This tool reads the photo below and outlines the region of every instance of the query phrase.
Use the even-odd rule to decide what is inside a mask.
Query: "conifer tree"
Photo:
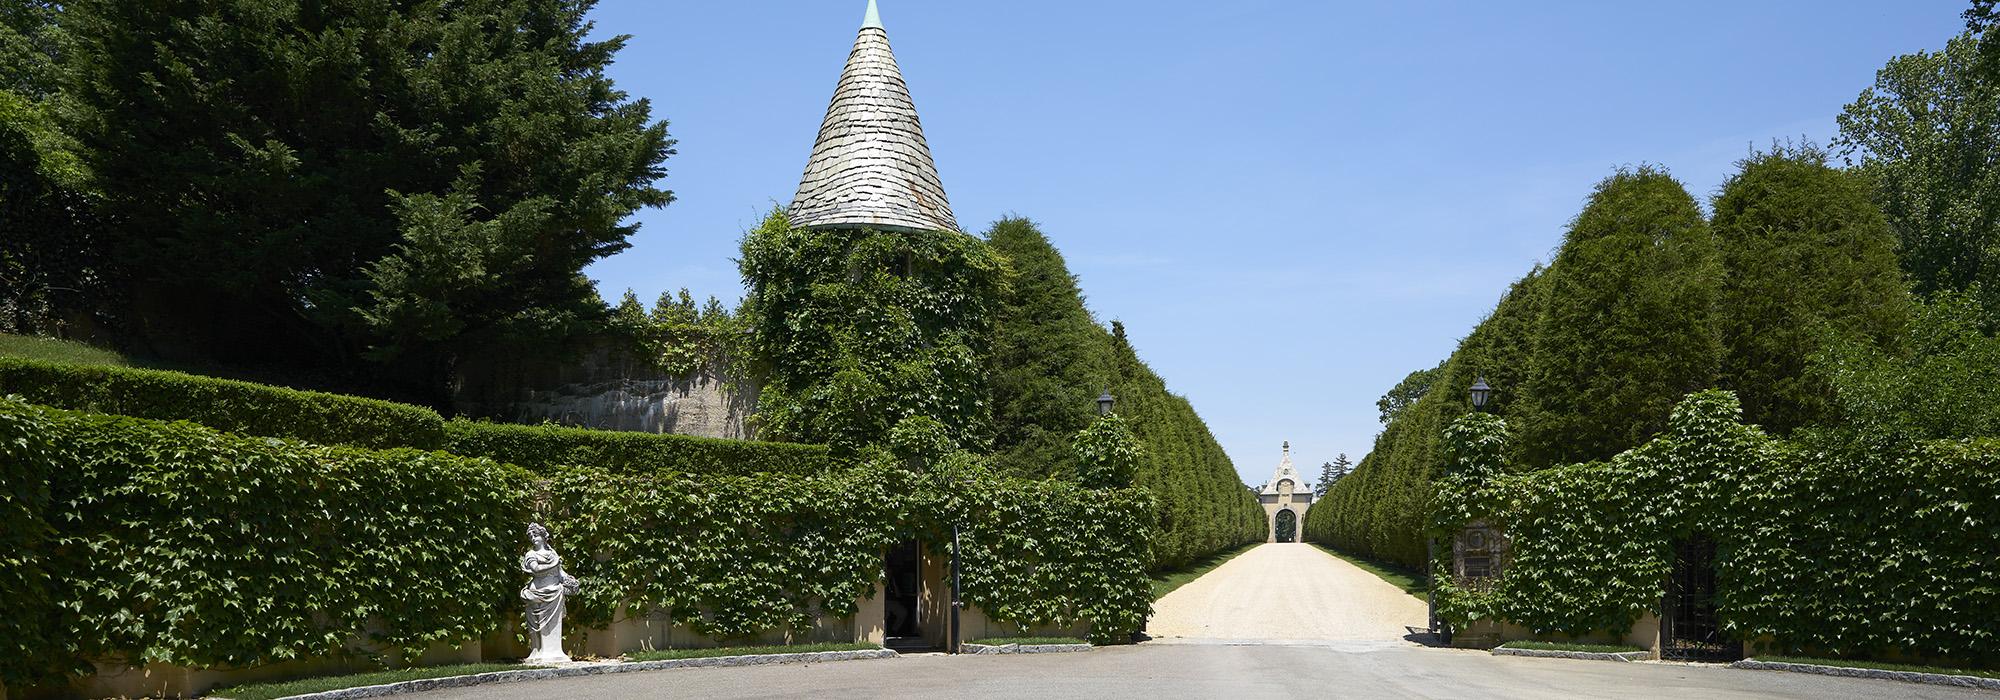
[[[1575,218],[1550,269],[1537,327],[1533,361],[1525,397],[1530,405],[1521,420],[1524,457],[1536,466],[1601,459],[1638,444],[1664,429],[1672,407],[1687,393],[1710,387],[1716,382],[1722,351],[1715,310],[1718,274],[1715,242],[1698,206],[1681,183],[1660,168],[1645,166],[1620,171],[1599,184],[1583,211]]]
[[[1353,465],[1346,453],[1340,453],[1334,461],[1323,463],[1321,474],[1315,489],[1315,498],[1323,498],[1339,480],[1353,471]]]
[[[1832,389],[1819,375],[1808,371],[1808,361],[1831,333],[1843,340],[1883,344],[1893,340],[1909,314],[1907,294],[1894,251],[1895,239],[1884,217],[1871,200],[1868,184],[1857,175],[1827,166],[1825,154],[1813,147],[1777,147],[1743,161],[1713,202],[1713,228],[1724,267],[1717,310],[1726,348],[1721,383],[1739,394],[1746,420],[1782,434],[1827,417]]]
[[[132,295],[128,329],[158,349],[232,362],[293,362],[393,376],[430,402],[444,404],[456,358],[469,353],[542,344],[601,320],[604,308],[582,267],[625,248],[634,210],[669,203],[671,194],[654,186],[673,145],[646,103],[616,90],[605,71],[626,38],[590,39],[590,0],[475,0],[451,3],[249,0],[165,4],[82,0],[61,6],[68,37],[66,96],[78,106],[74,127],[103,195],[107,257],[120,263],[114,276]],[[355,368],[364,355],[384,365]]]
[[[1111,338],[1086,309],[1079,286],[1060,254],[1031,220],[1009,217],[994,224],[987,234],[988,245],[1009,261],[1014,274],[998,314],[991,382],[994,405],[996,459],[1003,471],[1030,476],[1050,476],[1068,462],[1070,438],[1096,418],[1096,397],[1118,381]]]

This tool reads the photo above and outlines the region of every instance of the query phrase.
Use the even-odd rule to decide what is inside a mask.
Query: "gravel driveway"
[[[1425,603],[1380,579],[1307,543],[1261,544],[1159,600],[1146,632],[1161,642],[1212,640],[1400,640],[1409,633],[1407,627],[1424,627],[1427,615]]]

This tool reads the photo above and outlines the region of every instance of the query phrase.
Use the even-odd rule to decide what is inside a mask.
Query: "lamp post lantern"
[[[1116,398],[1106,388],[1096,400],[1098,411],[1100,416],[1107,416],[1111,414],[1116,402]]]
[[[1470,388],[1470,399],[1475,410],[1483,411],[1489,403],[1494,390],[1481,375]]]

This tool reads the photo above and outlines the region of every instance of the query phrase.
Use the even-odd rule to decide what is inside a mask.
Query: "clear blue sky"
[[[1518,276],[1550,255],[1593,184],[1621,164],[1662,163],[1705,201],[1752,145],[1784,137],[1830,140],[1835,118],[1892,55],[1939,48],[1962,27],[1963,0],[1632,2],[1396,2],[1081,0],[1062,2],[882,0],[882,13],[961,225],[976,232],[1007,213],[1034,218],[1064,253],[1100,320],[1123,319],[1141,355],[1200,411],[1248,481],[1262,483],[1288,439],[1304,472],[1344,451],[1359,461],[1379,431],[1374,400],[1410,371],[1442,360]],[[643,215],[633,248],[588,270],[609,298],[630,287],[649,302],[664,288],[739,300],[743,289],[733,261],[741,234],[775,203],[789,203],[864,10],[866,0],[607,0],[593,13],[600,34],[634,35],[611,72],[622,90],[650,100],[681,143],[665,183],[680,201]]]

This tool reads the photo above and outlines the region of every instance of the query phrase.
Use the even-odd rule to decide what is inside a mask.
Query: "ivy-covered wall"
[[[584,588],[573,609],[577,625],[604,624],[621,604],[634,611],[666,610],[698,631],[728,640],[806,624],[816,612],[850,616],[881,575],[884,546],[914,536],[945,552],[952,523],[963,525],[966,598],[998,621],[1028,626],[1089,620],[1098,639],[1122,639],[1148,612],[1151,497],[1144,491],[1009,479],[976,472],[919,474],[890,459],[808,474],[697,474],[556,464],[539,474],[488,459],[406,449],[381,451],[228,434],[198,425],[64,411],[6,399],[0,401],[6,491],[0,505],[7,570],[0,574],[0,622],[9,633],[0,679],[17,686],[83,670],[83,660],[105,658],[201,667],[238,667],[339,653],[357,643],[414,650],[477,639],[498,629],[519,605],[515,564],[529,520],[546,522]]]
[[[1690,396],[1675,409],[1666,433],[1609,461],[1510,474],[1496,461],[1505,451],[1476,446],[1505,442],[1505,424],[1489,416],[1468,416],[1447,437],[1458,453],[1471,453],[1439,481],[1432,532],[1440,537],[1480,519],[1507,531],[1509,556],[1497,581],[1480,591],[1451,582],[1446,552],[1433,566],[1443,585],[1439,605],[1449,620],[1500,619],[1551,635],[1624,630],[1646,612],[1658,612],[1675,543],[1700,535],[1717,543],[1718,610],[1725,632],[1740,640],[1770,639],[1781,651],[1860,656],[1892,655],[1979,664],[2000,662],[2000,634],[1989,624],[2000,607],[2000,587],[1993,586],[1992,562],[2000,559],[2000,540],[1985,535],[2000,523],[2000,440],[1840,440],[1810,435],[1784,443],[1740,422],[1741,409],[1733,393],[1707,390]]]

